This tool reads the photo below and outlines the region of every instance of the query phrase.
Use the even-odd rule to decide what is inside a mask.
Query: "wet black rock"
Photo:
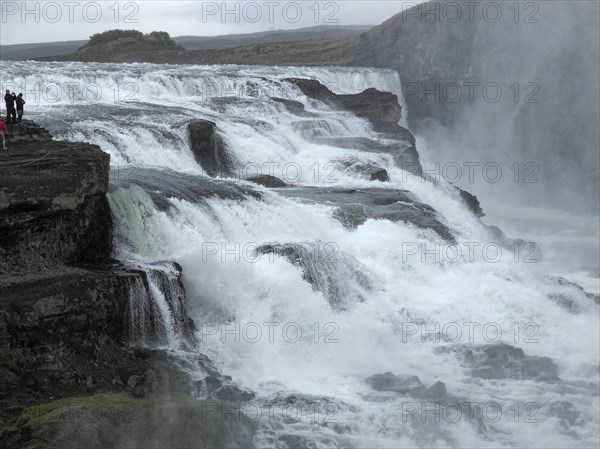
[[[313,288],[324,295],[332,307],[338,310],[344,310],[348,304],[358,301],[363,301],[368,291],[373,290],[367,274],[368,269],[352,256],[340,251],[336,244],[320,242],[304,242],[302,243],[268,244],[259,246],[256,250],[258,255],[278,255],[302,269],[303,279],[311,284]]]
[[[255,396],[255,393],[247,389],[241,388],[233,382],[230,376],[224,376],[219,373],[213,373],[202,380],[196,381],[196,390],[207,395],[208,398],[231,402],[244,402],[252,400]]]
[[[321,137],[328,136],[336,133],[335,124],[330,120],[322,118],[315,118],[313,119],[305,119],[292,122],[291,125],[294,131],[306,139],[312,141]]]
[[[25,267],[29,270],[51,267],[58,261],[65,263],[88,263],[105,260],[110,257],[112,242],[111,232],[112,226],[109,206],[105,196],[108,189],[108,176],[109,156],[101,151],[97,146],[84,143],[42,141],[38,142],[22,142],[9,146],[8,156],[0,161],[0,273],[18,271]]]
[[[324,137],[320,136],[313,139],[316,143],[342,148],[353,149],[375,154],[388,154],[393,157],[394,161],[397,166],[410,173],[417,176],[422,176],[422,169],[414,141],[414,137],[411,139],[405,136],[394,136],[398,138],[390,140],[388,135],[385,140],[376,140],[364,137]]]
[[[161,210],[168,210],[172,205],[166,198],[176,198],[195,203],[201,202],[208,198],[217,198],[239,200],[243,200],[249,197],[258,199],[262,198],[262,193],[248,185],[237,182],[233,179],[219,179],[190,175],[181,173],[137,167],[133,167],[126,176],[112,181],[113,188],[120,187],[126,188],[132,185],[137,185],[147,192]]]
[[[46,129],[29,120],[23,120],[25,121],[15,124],[7,122],[6,135],[7,146],[10,148],[14,143],[21,142],[46,142],[52,140],[52,137]]]
[[[444,382],[437,381],[429,388],[422,384],[418,376],[397,376],[389,372],[382,374],[377,374],[365,379],[365,382],[377,391],[386,391],[393,392],[404,395],[409,395],[417,399],[421,399],[433,402],[442,401],[448,399],[448,394]]]
[[[271,100],[284,105],[289,112],[295,115],[302,117],[314,117],[317,115],[311,112],[306,111],[304,104],[300,102],[293,100],[282,98],[276,97],[272,97]]]
[[[452,347],[441,348],[436,351],[440,353],[454,353],[462,364],[470,370],[472,376],[485,379],[507,379],[530,380],[554,382],[561,380],[558,376],[558,367],[550,357],[527,356],[522,349],[505,344],[489,344],[487,345],[460,345]]]
[[[169,262],[147,263],[142,266],[126,266],[112,259],[112,220],[107,198],[110,158],[95,145],[47,140],[47,132],[23,122],[21,136],[38,136],[13,142],[0,162],[0,374],[0,447],[66,447],[70,446],[110,448],[123,444],[163,441],[188,443],[204,437],[209,447],[231,444],[249,444],[254,427],[242,421],[228,431],[219,421],[182,435],[176,435],[190,425],[189,416],[198,417],[201,410],[166,406],[174,395],[192,396],[194,384],[182,359],[160,350],[134,348],[135,343],[148,344],[164,340],[166,323],[152,300],[151,282],[164,295],[179,342],[178,349],[184,350],[193,345],[194,324],[187,314],[180,266]],[[145,401],[150,394],[165,399],[143,410],[144,421],[130,426],[102,418],[85,423],[45,419],[49,413],[71,403],[102,404],[112,409],[132,401]],[[135,402],[145,408],[147,402]]]
[[[558,276],[552,276],[548,275],[544,277],[553,286],[552,290],[548,295],[549,299],[556,303],[571,313],[578,313],[588,304],[593,303],[600,306],[600,295],[595,294],[584,291],[583,287],[575,283]]]
[[[403,394],[408,394],[416,388],[422,385],[422,384],[418,376],[397,376],[390,372],[387,372],[383,374],[376,374],[364,380],[365,382],[377,391],[391,391]]]
[[[358,158],[350,157],[345,158],[337,158],[332,161],[341,167],[341,170],[349,173],[353,173],[372,181],[389,182],[389,176],[387,170],[375,164],[362,162]]]
[[[285,449],[310,449],[314,447],[311,441],[305,437],[299,435],[285,434],[279,436],[277,439],[285,444]]]
[[[269,188],[276,188],[285,187],[288,185],[284,181],[276,177],[269,175],[254,176],[256,177],[247,178],[246,180]]]
[[[450,241],[455,241],[452,232],[438,220],[436,211],[430,206],[419,202],[409,191],[379,188],[359,189],[350,189],[311,187],[305,187],[301,189],[297,188],[280,189],[279,194],[300,199],[305,201],[338,206],[334,216],[346,227],[353,229],[363,224],[369,219],[387,220],[397,222],[407,222],[424,229],[431,229],[444,239]]]
[[[568,401],[558,401],[551,404],[549,408],[549,415],[559,419],[561,426],[565,432],[569,431],[571,426],[582,425],[583,421],[581,417],[581,413],[575,409],[572,403]]]
[[[518,256],[520,261],[526,263],[537,263],[541,261],[543,255],[538,244],[534,242],[524,240],[519,238],[515,239],[508,237],[501,229],[496,226],[481,223],[484,228],[488,231],[492,242],[504,248],[508,249],[516,256]]]
[[[455,186],[455,187],[459,192],[461,198],[467,207],[475,216],[479,218],[485,216],[479,202],[478,198],[474,195],[466,191]]]
[[[421,419],[429,411],[436,410],[441,413],[445,413],[445,409],[452,410],[453,416],[458,416],[460,420],[468,422],[476,426],[477,432],[481,435],[485,435],[487,431],[481,405],[474,403],[468,399],[451,395],[447,391],[446,386],[442,381],[437,381],[429,387],[423,385],[417,376],[397,376],[390,372],[382,374],[376,374],[364,380],[374,390],[381,392],[392,392],[404,396],[409,396],[417,401],[410,403],[411,409],[417,413],[406,415],[413,419]],[[458,408],[461,412],[456,415]]]
[[[187,129],[191,149],[199,165],[211,176],[226,175],[232,173],[234,166],[230,155],[227,151],[227,147],[222,137],[218,134],[217,125],[213,122],[208,120],[198,119],[188,124]]]
[[[351,112],[359,117],[364,118],[374,123],[382,122],[385,123],[398,123],[401,117],[401,108],[396,95],[389,92],[383,92],[373,88],[369,88],[362,92],[357,94],[335,94],[329,89],[317,80],[294,78],[282,80],[296,85],[302,92],[306,96],[323,102],[335,109],[346,110]]]

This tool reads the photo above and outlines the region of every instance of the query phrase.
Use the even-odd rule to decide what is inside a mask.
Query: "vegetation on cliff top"
[[[156,31],[146,34],[136,30],[124,30],[114,29],[108,31],[92,35],[88,43],[78,49],[77,53],[99,52],[140,51],[179,50],[185,50],[182,46],[173,41],[168,33],[163,31]]]

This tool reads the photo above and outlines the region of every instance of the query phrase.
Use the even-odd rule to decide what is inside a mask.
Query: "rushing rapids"
[[[304,94],[288,77],[316,79],[338,94],[355,94],[371,88],[396,94],[405,112],[400,81],[396,72],[381,70],[171,66],[20,62],[11,64],[5,84],[29,93],[28,114],[58,138],[94,142],[111,155],[112,173],[109,199],[116,226],[115,258],[148,274],[150,296],[140,285],[131,285],[131,338],[170,349],[183,357],[192,350],[206,355],[227,378],[215,387],[201,369],[196,374],[199,398],[219,392],[259,425],[253,442],[256,447],[541,447],[592,446],[598,439],[599,326],[597,284],[592,277],[576,272],[586,290],[559,276],[542,259],[545,248],[501,242],[467,205],[456,188],[444,182],[431,182],[404,169],[389,148],[397,148],[395,137],[376,131],[369,121]],[[191,149],[188,125],[199,118],[213,122],[233,169],[227,176],[207,176]],[[265,175],[281,179],[283,186],[268,188],[245,179]],[[176,261],[183,269],[183,287],[172,280],[174,267],[161,260]],[[181,334],[194,331],[195,348],[181,348]],[[184,299],[196,329],[180,320]],[[372,175],[373,168],[386,171],[387,178]]]

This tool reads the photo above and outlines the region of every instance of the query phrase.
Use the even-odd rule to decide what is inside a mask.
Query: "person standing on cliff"
[[[17,119],[18,122],[22,122],[22,116],[23,116],[25,100],[23,98],[23,94],[19,93],[15,100],[16,102],[16,106],[18,118]]]
[[[15,104],[16,96],[7,89],[4,98],[6,106],[7,112],[6,122],[11,123],[12,118],[12,123],[16,123],[16,115]]]
[[[1,117],[0,120],[0,139],[2,142],[2,147],[5,152],[7,150],[6,143],[6,138],[5,133],[6,125],[3,119]]]

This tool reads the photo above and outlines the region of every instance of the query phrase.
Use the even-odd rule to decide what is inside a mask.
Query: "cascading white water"
[[[547,265],[524,262],[524,255],[483,253],[482,247],[491,242],[489,233],[467,209],[450,185],[425,182],[398,169],[390,156],[328,146],[306,141],[306,132],[316,126],[324,135],[377,137],[366,121],[302,96],[295,87],[280,80],[290,76],[317,78],[339,92],[358,92],[368,87],[401,93],[399,76],[384,70],[170,66],[97,64],[52,64],[27,62],[11,64],[8,83],[62,82],[95,83],[103,88],[100,101],[27,102],[29,114],[60,137],[90,140],[111,154],[114,167],[110,199],[118,236],[116,257],[137,261],[172,260],[182,264],[189,311],[198,328],[199,348],[239,384],[256,391],[260,415],[256,447],[284,447],[302,439],[310,447],[554,447],[594,445],[600,434],[598,408],[599,319],[597,305],[579,289],[547,280]],[[334,205],[297,200],[259,187],[263,199],[248,196],[243,200],[208,197],[190,201],[122,182],[139,167],[152,167],[160,173],[179,172],[206,178],[188,147],[184,125],[193,118],[207,118],[216,122],[241,171],[276,166],[278,176],[302,186],[405,189],[438,211],[440,220],[455,233],[461,257],[451,257],[451,249],[435,232],[385,220],[371,220],[351,231],[334,218]],[[486,379],[473,376],[453,353],[439,350],[460,345],[486,344],[492,341],[522,348],[528,356],[550,356],[557,364],[561,382],[540,382],[529,379]],[[367,377],[387,370],[399,375],[417,375],[426,386],[442,380],[454,401],[499,405],[502,416],[485,416],[485,434],[470,420],[412,413],[425,402],[374,390],[362,381]],[[272,244],[300,246],[314,273],[323,275],[320,289],[311,287],[301,266],[273,254],[256,254],[257,247]],[[372,182],[337,169],[332,161],[343,156],[379,164],[389,172],[390,183]],[[298,118],[270,98],[279,95],[301,101],[316,118]],[[137,83],[135,101],[114,103],[110,85],[114,83]],[[291,394],[305,402],[292,411],[281,406]],[[335,307],[327,293],[332,283],[344,307]],[[162,315],[166,323],[174,314],[163,301]],[[216,101],[223,97],[238,97],[236,101]],[[449,338],[438,342],[435,332]],[[162,196],[158,207],[152,195]],[[268,414],[266,404],[276,404]],[[230,183],[245,186],[238,178]],[[556,412],[567,408],[573,414]]]

